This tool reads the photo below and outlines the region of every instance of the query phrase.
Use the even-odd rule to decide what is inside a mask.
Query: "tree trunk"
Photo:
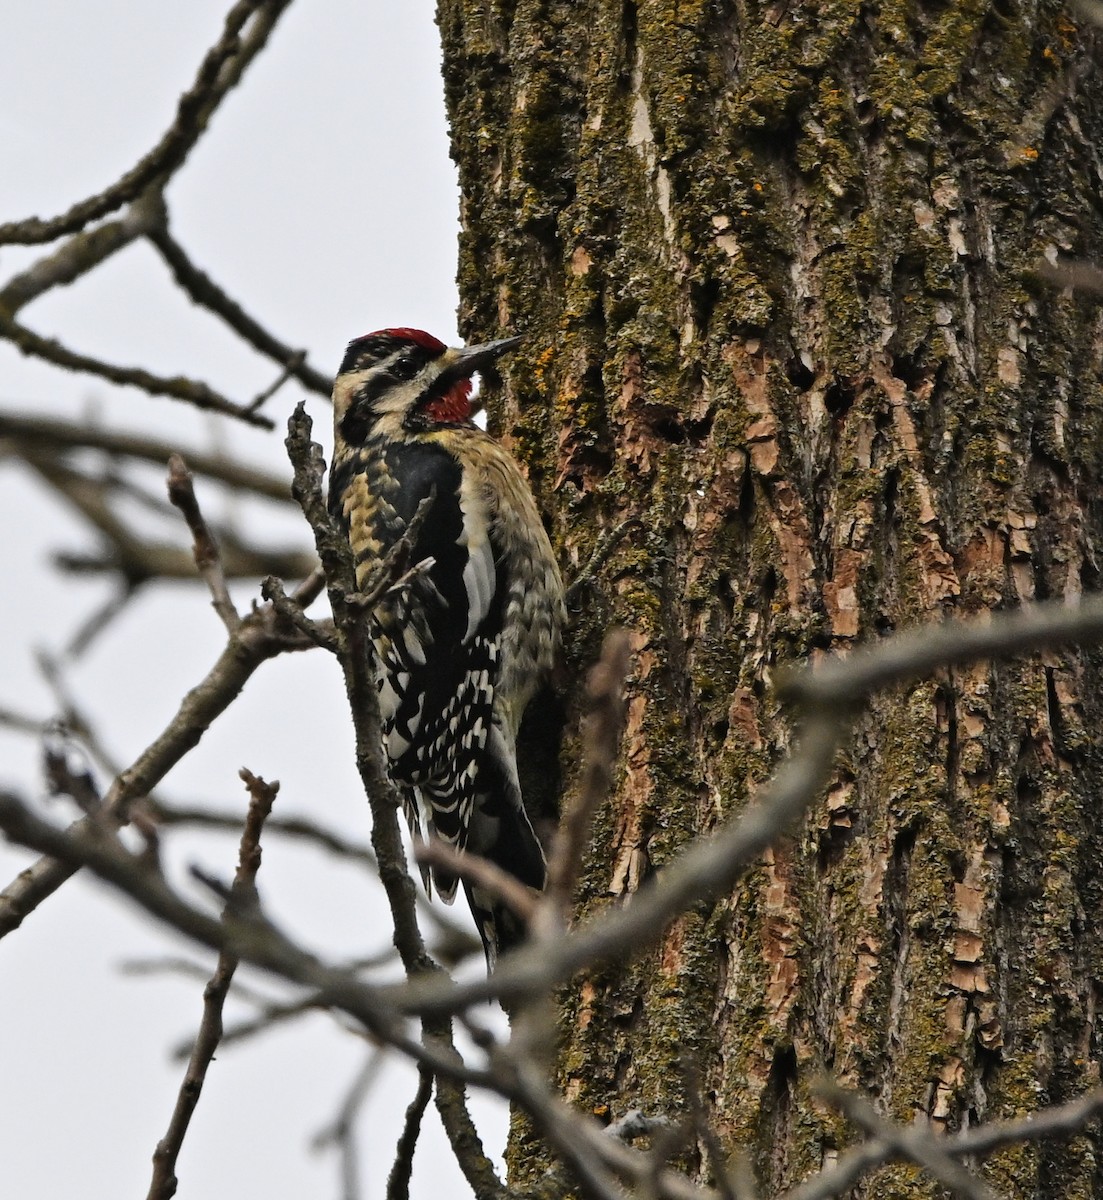
[[[440,0],[447,94],[462,188],[461,323],[471,334],[528,333],[491,421],[527,465],[568,572],[586,562],[600,533],[630,516],[640,518],[576,614],[567,655],[576,673],[612,621],[631,629],[635,653],[620,783],[596,827],[578,914],[625,901],[693,838],[745,806],[785,752],[791,729],[770,688],[777,667],[921,623],[1099,587],[1102,321],[1096,304],[1039,282],[1035,268],[1056,255],[1102,258],[1103,87],[1091,64],[1091,38],[1059,3],[729,3],[724,0]],[[563,993],[559,1074],[564,1093],[584,1111],[678,1115],[686,1106],[682,1053],[694,1058],[725,1147],[746,1146],[768,1194],[805,1178],[855,1136],[810,1090],[823,1072],[869,1092],[879,1112],[949,1130],[1068,1099],[1098,1081],[1097,1000],[1103,955],[1100,799],[1100,655],[1072,652],[951,672],[875,700],[809,816],[724,898],[686,915],[627,966],[582,977]],[[1087,1196],[1103,1186],[1097,1133],[996,1153],[983,1172],[1005,1195]],[[906,1166],[884,1168],[857,1195],[940,1194]],[[533,1184],[547,1167],[540,1145],[516,1135],[509,1151],[514,1183]],[[703,1154],[685,1165],[707,1180],[713,1169]]]

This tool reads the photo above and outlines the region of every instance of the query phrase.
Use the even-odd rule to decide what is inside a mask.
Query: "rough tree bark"
[[[492,421],[527,463],[566,564],[584,562],[601,531],[630,516],[642,518],[575,619],[568,654],[578,668],[609,621],[628,625],[636,647],[622,779],[596,830],[578,912],[624,901],[694,835],[747,802],[791,738],[769,682],[778,666],[908,625],[1099,588],[1102,324],[1097,303],[1042,285],[1031,272],[1057,255],[1103,258],[1101,88],[1088,27],[1059,3],[731,3],[726,0],[439,0],[447,94],[463,194],[462,321],[469,333],[528,332]],[[809,1090],[822,1071],[869,1090],[881,1112],[950,1129],[1066,1099],[1099,1081],[1097,999],[1103,974],[1099,655],[1072,653],[946,674],[875,703],[818,808],[727,897],[686,916],[628,966],[578,980],[563,995],[558,1071],[564,1091],[585,1111],[680,1113],[686,1104],[679,1054],[693,1055],[725,1144],[748,1146],[767,1190],[796,1183],[852,1137]],[[1063,1143],[1020,1146],[992,1156],[984,1174],[1008,1195],[1090,1196],[1103,1186],[1097,1133]],[[516,1128],[509,1159],[516,1183],[535,1183],[546,1166],[541,1147]],[[903,1166],[883,1169],[859,1195],[936,1194]]]

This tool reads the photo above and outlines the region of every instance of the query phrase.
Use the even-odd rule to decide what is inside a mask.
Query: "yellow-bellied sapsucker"
[[[393,327],[351,341],[334,384],[335,446],[330,481],[330,508],[351,541],[359,585],[408,528],[422,501],[432,497],[413,541],[409,571],[368,613],[389,774],[404,795],[407,820],[418,837],[422,810],[431,832],[458,850],[482,855],[533,889],[545,885],[545,858],[521,796],[514,751],[522,713],[554,662],[564,611],[561,577],[529,488],[514,458],[472,421],[471,376],[519,342],[515,337],[467,348],[450,348],[421,330]],[[518,921],[497,899],[463,882],[490,966],[523,935]],[[446,903],[454,898],[457,880],[437,869],[432,879]]]

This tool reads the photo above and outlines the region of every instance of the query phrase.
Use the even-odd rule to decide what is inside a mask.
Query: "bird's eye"
[[[409,356],[402,356],[393,363],[389,370],[393,376],[401,380],[410,380],[419,372],[420,365],[415,359]]]

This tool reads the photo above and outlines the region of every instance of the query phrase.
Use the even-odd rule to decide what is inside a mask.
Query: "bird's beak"
[[[446,370],[452,379],[456,380],[469,377],[517,346],[524,340],[520,335],[493,341],[489,343],[459,349],[453,362]]]
[[[424,397],[425,402],[444,396],[456,385],[467,379],[519,344],[524,338],[512,337],[474,346],[448,349],[442,359],[444,365]],[[482,405],[477,399],[471,402],[471,413],[480,412]]]

